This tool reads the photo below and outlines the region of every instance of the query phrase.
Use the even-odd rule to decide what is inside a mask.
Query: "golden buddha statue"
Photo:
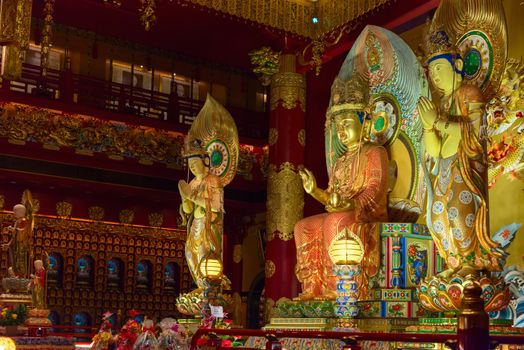
[[[216,256],[221,257],[222,251],[223,217],[223,189],[216,175],[209,172],[210,157],[203,148],[200,140],[187,140],[184,155],[188,161],[189,168],[195,177],[188,183],[183,180],[179,181],[178,186],[182,201],[180,210],[188,217],[187,228],[187,236],[185,248],[185,254],[189,269],[194,280],[199,288],[203,288],[203,277],[199,267],[200,263],[209,253],[214,252]]]
[[[368,88],[356,74],[346,82],[337,77],[332,87],[332,97],[326,120],[326,140],[338,139],[336,143],[326,142],[327,156],[336,152],[342,153],[328,171],[330,175],[328,188],[324,190],[318,187],[314,176],[310,170],[306,169],[300,171],[305,191],[325,205],[326,213],[304,218],[297,223],[294,230],[297,253],[297,263],[296,274],[302,286],[301,300],[317,299],[333,299],[336,295],[336,278],[333,274],[333,263],[328,254],[329,246],[338,233],[346,227],[358,235],[364,245],[365,257],[361,264],[363,270],[361,288],[367,288],[367,278],[376,274],[379,268],[380,259],[379,238],[378,231],[373,229],[373,223],[387,220],[388,157],[385,148],[368,142],[365,136],[366,109],[369,97]],[[327,135],[333,132],[337,135]]]
[[[200,264],[207,258],[222,260],[222,244],[224,209],[224,193],[223,188],[235,177],[238,161],[238,134],[234,120],[227,110],[208,94],[205,104],[195,119],[188,133],[184,148],[184,155],[188,162],[189,169],[195,177],[189,183],[180,179],[178,186],[182,201],[180,211],[183,220],[187,227],[187,236],[185,249],[186,259],[193,278],[198,287],[195,293],[205,289],[205,277],[200,270]],[[222,276],[222,286],[228,288],[230,282],[226,276]]]
[[[439,105],[424,97],[419,99],[418,108],[424,129],[423,138],[426,150],[433,163],[430,178],[431,184],[428,195],[427,208],[427,223],[440,254],[446,261],[449,268],[441,273],[442,278],[457,274],[463,276],[481,270],[497,271],[501,268],[499,258],[503,256],[497,245],[490,237],[487,222],[487,171],[486,152],[481,133],[484,129],[482,117],[484,104],[483,93],[477,86],[463,83],[463,73],[464,63],[454,46],[453,42],[443,30],[435,30],[425,39],[429,79],[439,95]]]
[[[13,226],[8,227],[8,230],[12,233],[8,243],[2,245],[2,249],[9,252],[10,267],[13,271],[15,276],[20,277],[27,277],[29,274],[29,264],[30,244],[32,232],[32,219],[30,215],[28,215],[26,206],[22,204],[18,204],[13,207],[13,211],[15,219],[15,222]]]

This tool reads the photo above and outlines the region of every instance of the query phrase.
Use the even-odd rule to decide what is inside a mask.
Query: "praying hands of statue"
[[[425,130],[430,131],[433,129],[435,124],[438,120],[438,112],[436,107],[433,102],[426,97],[422,96],[419,100],[417,106],[422,123]]]

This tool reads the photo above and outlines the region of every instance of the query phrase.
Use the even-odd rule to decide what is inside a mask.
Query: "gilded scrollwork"
[[[72,213],[73,205],[69,202],[63,201],[56,203],[56,212],[59,217],[70,217]]]
[[[7,138],[9,143],[22,145],[29,143],[41,144],[45,149],[58,150],[62,148],[72,148],[75,152],[83,154],[105,154],[108,158],[113,160],[136,159],[142,164],[163,164],[170,168],[182,170],[184,166],[184,160],[182,154],[184,134],[176,132],[103,120],[83,115],[67,114],[21,104],[9,103],[0,103],[0,138]],[[245,179],[250,179],[255,157],[261,152],[254,146],[241,144],[240,149],[242,153],[238,171]]]
[[[119,219],[121,223],[126,224],[132,224],[133,220],[134,222],[134,217],[135,213],[134,210],[128,209],[124,209],[120,211],[119,215]]]
[[[24,53],[29,44],[31,25],[31,18],[32,0],[11,0],[2,2],[0,14],[0,41],[6,43],[3,55],[3,76],[12,79],[17,79],[20,77]]]
[[[88,216],[91,220],[100,221],[104,218],[105,213],[105,209],[103,207],[97,206],[93,206],[88,208]]]
[[[162,213],[149,213],[148,218],[149,225],[155,227],[161,227],[163,223],[164,218]]]
[[[318,33],[326,33],[371,11],[389,2],[391,0],[380,0],[334,1],[330,0],[308,1],[257,0],[232,0],[226,1],[204,0],[189,0],[193,3],[254,22],[311,38]],[[315,15],[322,19],[319,23],[315,23],[311,20]]]
[[[298,136],[297,136],[299,144],[303,147],[305,147],[306,143],[306,133],[305,129],[301,129],[298,133]]]
[[[269,131],[268,142],[270,146],[272,146],[276,144],[278,140],[278,130],[275,128],[270,128]]]
[[[240,263],[242,260],[242,244],[235,244],[233,248],[233,259],[234,263]]]
[[[265,266],[265,277],[267,278],[271,278],[274,274],[276,270],[276,267],[274,262],[268,259],[266,259]]]
[[[298,105],[304,112],[306,107],[306,88],[304,76],[300,74],[292,72],[280,72],[272,76],[272,84],[271,82],[272,89],[270,101],[270,109],[274,110],[280,105],[286,109],[293,109]]]
[[[273,163],[269,167],[267,201],[267,231],[269,236],[277,232],[280,240],[291,240],[293,236],[294,225],[303,217],[304,195],[302,181],[293,164],[285,161],[278,169]]]

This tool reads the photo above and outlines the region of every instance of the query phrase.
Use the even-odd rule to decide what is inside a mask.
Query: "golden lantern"
[[[0,337],[0,350],[16,350],[16,345],[14,341],[10,338],[6,337]]]
[[[223,270],[223,266],[221,260],[217,255],[212,252],[203,258],[200,263],[199,269],[203,276],[209,279],[219,279],[222,275]]]
[[[359,237],[346,227],[341,231],[340,231],[331,243],[328,252],[332,262],[338,265],[358,265],[362,260],[364,255],[363,244]]]

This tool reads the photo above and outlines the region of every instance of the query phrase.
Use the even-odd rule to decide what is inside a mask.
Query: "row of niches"
[[[148,255],[155,256],[159,255],[179,258],[183,258],[183,254],[182,250],[177,250],[170,248],[153,248],[137,246],[117,245],[110,243],[99,243],[61,240],[57,239],[47,239],[35,238],[35,246],[44,246],[54,248],[84,250],[113,252],[117,253],[128,254]]]
[[[155,270],[152,262],[147,259],[142,259],[135,264],[127,262],[127,272],[123,259],[116,257],[107,260],[105,271],[97,268],[97,274],[103,272],[105,283],[105,289],[116,291],[124,291],[124,288],[132,284],[135,291],[151,291],[153,286],[153,274]],[[76,259],[75,266],[74,285],[78,288],[93,288],[95,281],[95,261],[92,256],[85,254]],[[64,268],[66,268],[66,273],[72,273],[73,267],[70,263],[65,265],[63,256],[59,253],[55,252],[51,252],[48,256],[48,267],[47,271],[48,285],[50,287],[62,288],[64,277]],[[181,284],[181,267],[178,261],[167,262],[163,267],[162,283],[164,292],[180,293]]]
[[[64,231],[60,232],[56,231],[37,229],[36,232],[36,240],[40,239],[39,244],[43,243],[47,246],[57,244],[61,245],[73,242],[77,243],[81,242],[94,244],[92,243],[106,244],[115,246],[138,247],[162,249],[175,249],[182,250],[184,249],[184,245],[183,241],[177,241],[157,240],[153,241],[149,238],[140,238],[121,236],[103,235],[105,234],[76,233]],[[45,242],[41,242],[43,238]]]

